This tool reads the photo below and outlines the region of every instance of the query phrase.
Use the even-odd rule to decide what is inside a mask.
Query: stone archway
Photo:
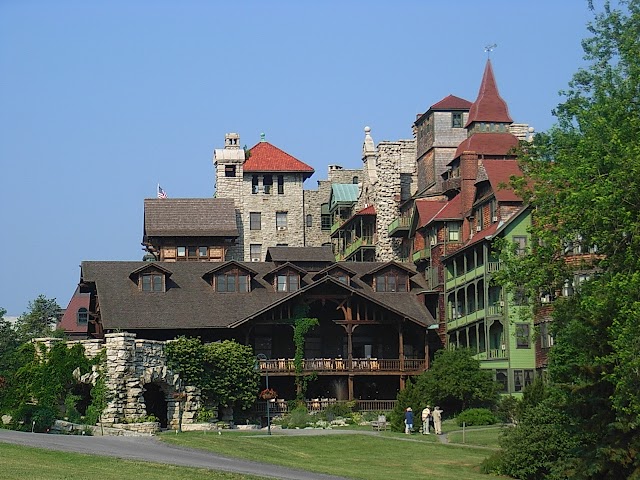
[[[143,397],[147,415],[151,415],[155,416],[160,424],[161,428],[168,428],[168,404],[163,386],[158,383],[148,383],[143,386]]]

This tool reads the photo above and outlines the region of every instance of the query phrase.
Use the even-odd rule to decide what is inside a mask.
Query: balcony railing
[[[334,233],[343,225],[344,221],[343,219],[339,218],[336,222],[332,224],[330,231],[330,235]]]
[[[377,240],[377,235],[360,237],[359,237],[345,247],[344,251],[336,254],[336,260],[340,261],[346,259],[352,255],[361,248],[366,248],[375,247]]]
[[[488,262],[487,269],[488,272],[491,273],[500,271],[502,268],[502,262],[498,262],[500,261],[496,262]]]
[[[303,359],[303,370],[306,372],[332,372],[336,373],[349,372],[384,372],[397,371],[416,372],[424,370],[426,364],[424,359],[403,359],[353,358],[350,363],[347,358],[315,358],[315,359]],[[294,359],[275,359],[263,360],[259,362],[259,367],[261,372],[275,373],[291,373],[295,372]]]
[[[411,225],[412,217],[405,216],[396,218],[388,227],[388,232],[389,236],[394,237],[399,237],[406,236],[408,233]]]
[[[413,262],[416,263],[421,261],[428,260],[431,256],[431,249],[430,247],[426,247],[413,253],[412,258]]]
[[[355,410],[362,412],[372,411],[373,412],[386,412],[391,411],[396,407],[397,400],[356,400]],[[306,400],[307,411],[322,411],[335,404],[344,404],[348,401],[341,401],[334,398],[319,398]],[[285,399],[278,398],[270,401],[270,413],[275,415],[287,413],[289,405]],[[254,408],[256,413],[261,414],[266,414],[266,402],[262,400],[256,402]]]
[[[443,181],[442,186],[443,190],[443,194],[449,191],[457,190],[460,190],[461,186],[461,178],[459,177],[454,177]]]

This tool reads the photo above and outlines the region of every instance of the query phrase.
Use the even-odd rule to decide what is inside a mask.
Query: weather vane
[[[486,58],[490,58],[490,54],[497,46],[497,44],[491,44],[493,45],[489,45],[485,46],[484,51],[487,52],[488,57]]]

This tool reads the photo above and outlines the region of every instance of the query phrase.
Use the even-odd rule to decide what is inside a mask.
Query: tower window
[[[261,212],[250,212],[250,230],[261,230]]]
[[[280,194],[284,194],[284,176],[282,175],[278,175],[277,178],[277,193]]]
[[[306,217],[306,226],[308,227],[312,227],[313,225],[313,217],[311,214],[307,214]]]
[[[225,165],[225,177],[235,177],[236,175],[236,166],[234,165]]]
[[[463,121],[462,123],[463,117],[463,113],[461,112],[453,112],[452,115],[452,128],[462,128],[463,126]]]
[[[258,184],[258,177],[257,175],[253,175],[252,178],[252,188],[251,193],[253,194],[257,194],[259,189]]]
[[[266,194],[270,194],[272,193],[273,185],[273,179],[272,175],[266,175],[263,177],[263,181],[264,193]]]

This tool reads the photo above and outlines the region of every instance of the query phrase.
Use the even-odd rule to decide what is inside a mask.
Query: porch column
[[[400,371],[404,371],[404,351],[403,330],[403,325],[401,322],[399,325],[399,353]],[[401,379],[401,383],[402,385],[402,381]]]
[[[405,389],[406,385],[406,375],[401,375],[400,378],[400,389],[401,391]]]
[[[347,327],[348,347],[347,357],[347,361],[348,369],[351,370],[352,368],[352,358],[353,353],[352,346],[352,341],[353,325],[348,323]]]
[[[348,400],[350,401],[354,399],[354,375],[350,374],[349,376],[348,374]]]
[[[425,328],[425,332],[424,353],[425,362],[424,366],[424,370],[428,370],[430,366],[429,349],[428,336],[429,338],[429,330]]]

